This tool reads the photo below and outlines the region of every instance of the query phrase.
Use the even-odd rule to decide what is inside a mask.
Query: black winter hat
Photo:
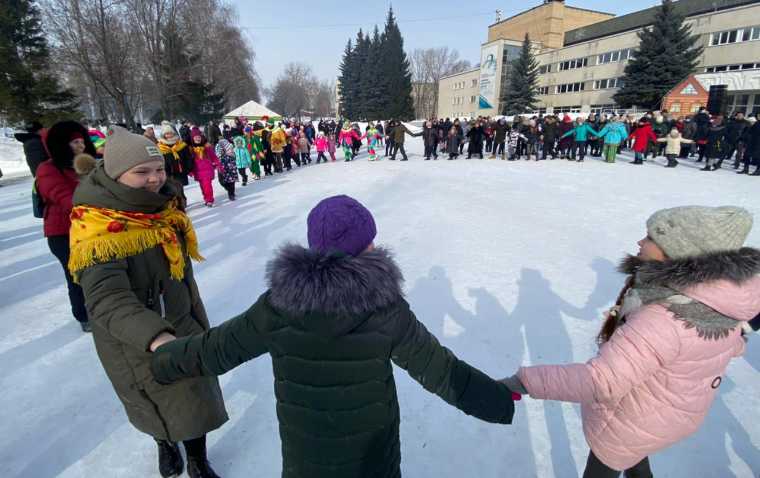
[[[74,154],[69,145],[73,134],[78,133],[83,138],[85,146],[84,152],[94,157],[97,155],[96,150],[87,130],[83,125],[75,121],[61,121],[52,126],[48,132],[46,143],[49,152],[53,162],[59,169],[72,168],[73,166]]]

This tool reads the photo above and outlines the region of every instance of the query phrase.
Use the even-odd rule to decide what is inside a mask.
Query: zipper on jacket
[[[153,296],[154,292],[154,288],[149,288],[147,292],[147,300],[146,304],[148,308],[152,309],[155,304],[154,298]]]
[[[162,318],[166,318],[166,306],[164,298],[164,290],[162,282],[159,279],[158,283],[159,297],[160,314]]]

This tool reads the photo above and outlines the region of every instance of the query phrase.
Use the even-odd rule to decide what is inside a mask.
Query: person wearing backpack
[[[79,176],[74,168],[74,157],[85,152],[95,158],[96,150],[85,127],[78,122],[70,121],[63,121],[55,124],[49,131],[46,139],[51,158],[43,162],[36,168],[36,189],[44,205],[43,217],[44,223],[44,232],[50,251],[60,262],[64,272],[72,314],[84,332],[91,332],[82,288],[74,282],[68,268],[70,249],[70,216],[72,209],[72,198],[80,180]]]

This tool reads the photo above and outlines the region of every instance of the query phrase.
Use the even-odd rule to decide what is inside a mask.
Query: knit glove
[[[506,386],[514,393],[522,395],[528,395],[529,393],[520,380],[517,375],[513,375],[513,376],[499,380],[498,381]]]

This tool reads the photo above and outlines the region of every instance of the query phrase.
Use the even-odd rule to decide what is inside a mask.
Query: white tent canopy
[[[264,115],[272,119],[280,119],[281,115],[268,109],[268,108],[252,100],[227,113],[224,117],[225,120],[234,120],[234,119],[242,116],[250,120],[256,120],[261,119]]]

